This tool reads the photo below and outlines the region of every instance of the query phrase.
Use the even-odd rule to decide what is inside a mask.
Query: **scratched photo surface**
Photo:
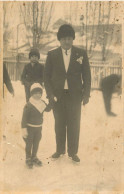
[[[123,83],[122,76],[123,63],[122,59],[123,31],[123,2],[93,1],[82,2],[78,1],[63,1],[59,2],[51,1],[22,2],[16,1],[14,2],[0,2],[1,11],[0,26],[0,45],[1,83],[3,78],[3,84],[1,84],[1,101],[0,99],[1,113],[1,135],[0,180],[0,193],[22,193],[75,194],[124,194],[124,141],[123,124],[124,120],[122,87]],[[55,122],[52,110],[48,112],[44,112],[42,128],[42,137],[40,142],[37,156],[42,162],[42,166],[31,169],[27,168],[25,162],[25,143],[22,137],[22,130],[21,125],[23,110],[26,103],[25,90],[21,78],[24,67],[30,62],[29,55],[31,47],[38,47],[40,55],[39,63],[45,66],[48,51],[52,50],[60,46],[60,42],[57,39],[57,34],[59,27],[64,24],[71,24],[75,32],[75,38],[73,45],[86,51],[89,61],[91,73],[91,89],[89,103],[84,106],[82,102],[81,109],[80,134],[79,141],[78,155],[80,159],[79,163],[74,162],[68,155],[66,145],[66,153],[57,159],[51,157],[56,150]],[[46,92],[44,87],[42,99],[47,103]],[[2,75],[6,71],[8,75]]]

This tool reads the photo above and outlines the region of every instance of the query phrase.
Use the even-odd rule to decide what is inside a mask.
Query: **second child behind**
[[[43,85],[43,81],[44,67],[43,65],[39,63],[40,55],[39,50],[36,48],[32,48],[30,51],[29,55],[30,63],[29,63],[26,65],[25,66],[22,73],[21,77],[21,81],[24,86],[25,90],[26,98],[27,103],[30,97],[30,88],[33,83],[37,83],[37,82],[41,85]]]

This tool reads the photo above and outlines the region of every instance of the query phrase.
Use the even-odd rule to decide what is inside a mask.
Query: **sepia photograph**
[[[1,75],[0,82],[0,88],[1,92],[0,101],[0,154],[0,194],[6,193],[19,194],[28,193],[39,194],[124,194],[124,100],[123,93],[124,83],[122,78],[124,65],[123,62],[124,43],[123,30],[124,17],[123,13],[124,3],[120,1],[0,1],[0,71]]]

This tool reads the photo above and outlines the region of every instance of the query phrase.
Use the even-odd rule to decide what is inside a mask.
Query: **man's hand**
[[[57,102],[57,98],[52,95],[49,100],[49,105],[50,103],[51,108],[53,108],[55,102]]]
[[[22,136],[23,138],[27,138],[28,135],[27,128],[22,128]]]
[[[85,105],[89,102],[89,98],[85,97],[83,99],[83,105]]]
[[[12,96],[13,98],[14,96],[14,90],[11,92]]]

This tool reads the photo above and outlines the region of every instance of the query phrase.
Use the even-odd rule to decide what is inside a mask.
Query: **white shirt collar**
[[[36,100],[31,96],[29,100],[30,103],[41,113],[45,110],[46,106],[46,105],[41,99],[37,100]]]
[[[71,53],[71,47],[68,51],[67,49],[67,54],[70,55]],[[61,47],[62,49],[62,53],[63,51],[64,55],[66,50]]]

